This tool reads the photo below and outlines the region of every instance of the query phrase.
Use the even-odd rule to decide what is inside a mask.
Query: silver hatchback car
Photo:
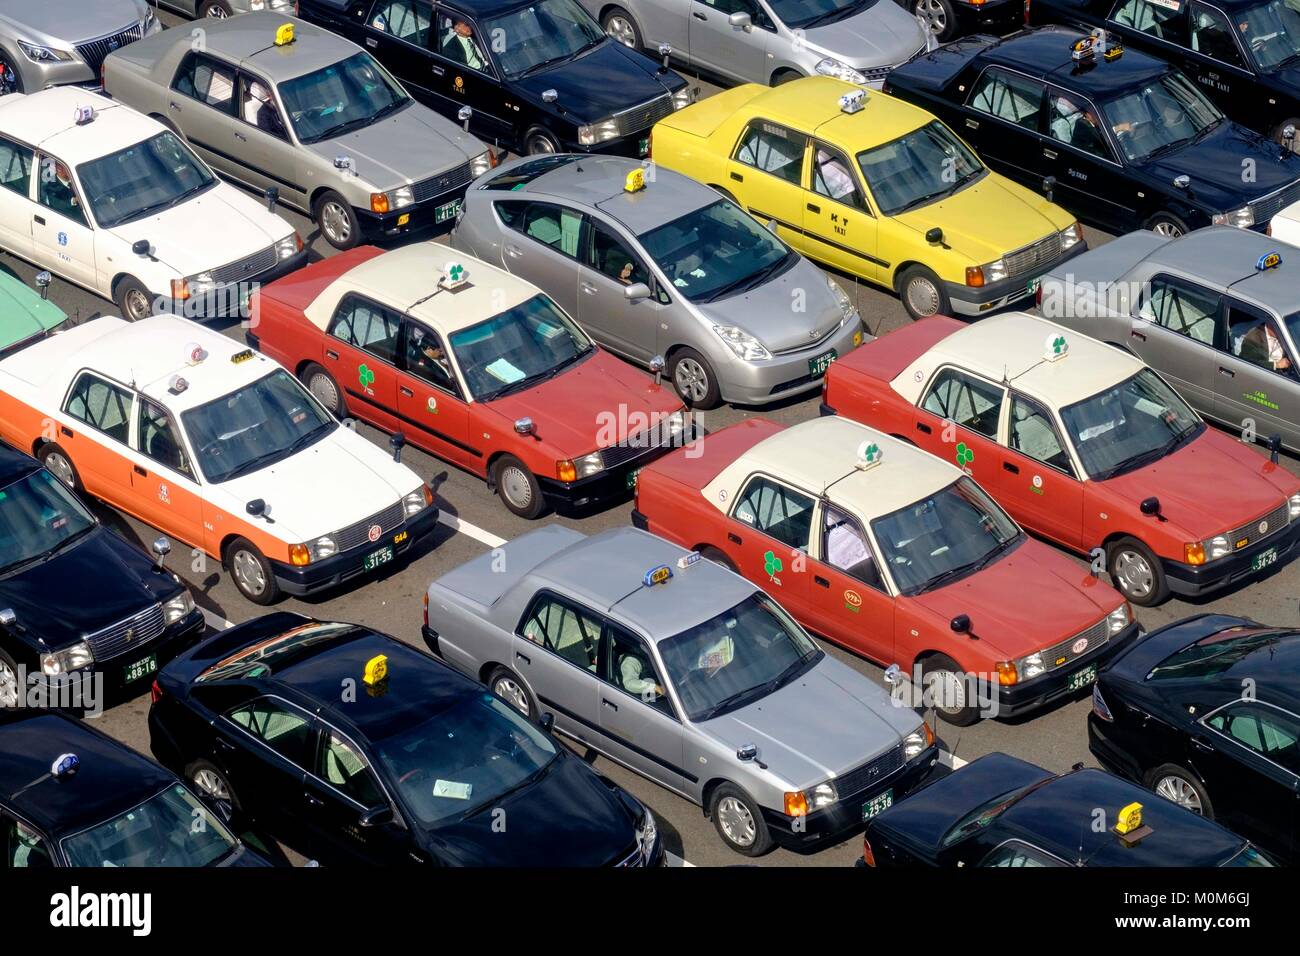
[[[938,759],[933,734],[919,715],[856,671],[825,653],[777,603],[743,578],[667,541],[628,527],[590,536],[553,524],[520,537],[434,580],[427,591],[426,643],[453,667],[479,680],[534,721],[552,714],[555,730],[703,807],[727,846],[754,857],[777,845],[804,853],[840,841],[917,786]]]
[[[513,160],[468,190],[462,215],[451,236],[452,246],[495,263],[541,287],[606,348],[637,364],[657,370],[663,361],[679,396],[690,406],[708,409],[722,401],[759,406],[819,388],[829,363],[868,339],[853,301],[827,276],[729,200],[683,175],[626,158],[566,154]]]
[[[110,52],[161,29],[154,12],[145,0],[76,0],[54,3],[37,0],[0,0],[0,93],[33,93],[51,86],[66,85],[98,86],[102,61]]]
[[[243,13],[268,11],[296,15],[298,11],[298,0],[159,0],[159,5],[193,18],[198,17],[220,19]]]

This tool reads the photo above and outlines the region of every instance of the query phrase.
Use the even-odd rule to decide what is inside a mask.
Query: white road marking
[[[491,548],[498,548],[505,544],[506,540],[444,511],[440,511],[438,520],[455,531],[465,534],[486,545]]]
[[[940,751],[939,756],[939,762],[953,770],[959,769],[967,764],[968,761],[960,757],[954,755],[946,751]]]
[[[688,867],[695,868],[694,864],[670,852],[665,851],[666,864],[670,867]]]
[[[209,627],[217,631],[222,631],[234,626],[232,622],[204,608],[200,608],[202,614]]]

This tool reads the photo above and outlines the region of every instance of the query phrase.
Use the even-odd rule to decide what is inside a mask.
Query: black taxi
[[[887,91],[933,112],[964,136],[991,167],[1031,188],[1043,190],[1084,221],[1116,234],[1143,227],[1171,237],[1214,223],[1264,231],[1274,214],[1300,196],[1300,156],[1225,117],[1190,77],[1160,59],[1118,45],[1113,35],[1055,26],[1023,31],[1001,40],[981,36],[957,41],[894,69],[887,81]]]
[[[597,152],[642,158],[648,155],[650,131],[656,121],[691,102],[697,91],[667,65],[670,50],[664,48],[662,63],[608,38],[597,21],[573,0],[300,0],[299,15],[365,46],[420,101],[447,116],[463,118],[469,106],[469,131],[515,153]]]

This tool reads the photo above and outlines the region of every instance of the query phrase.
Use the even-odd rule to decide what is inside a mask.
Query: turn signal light
[[[974,267],[967,267],[966,272],[966,285],[970,287],[979,288],[985,286],[985,279],[982,267],[976,266]]]
[[[1019,677],[1015,662],[997,662],[996,667],[1000,686],[1009,686],[1018,683]]]
[[[422,487],[423,494],[426,506],[432,506],[434,500],[434,496],[431,488],[428,484],[424,484]]]
[[[863,842],[863,861],[866,866],[871,867],[875,867],[876,863],[873,851],[868,839],[864,835]]]
[[[295,566],[307,566],[311,561],[309,548],[304,544],[294,544],[289,547],[289,555],[291,564]]]
[[[808,806],[807,799],[804,793],[800,792],[786,792],[784,795],[784,803],[785,815],[793,817],[802,817],[807,815],[808,811]]]
[[[1194,565],[1200,565],[1206,563],[1206,554],[1203,544],[1198,542],[1185,544],[1185,559],[1186,563]]]
[[[157,704],[163,698],[164,694],[156,678],[151,684],[150,693],[151,704]]]
[[[379,214],[385,214],[389,212],[390,208],[389,200],[387,195],[383,193],[372,193],[370,197],[370,204],[372,212]]]
[[[560,481],[567,482],[573,482],[577,479],[575,464],[570,460],[557,461],[557,475]]]
[[[189,298],[190,294],[187,280],[183,279],[175,279],[171,280],[171,296],[173,300],[185,300]]]

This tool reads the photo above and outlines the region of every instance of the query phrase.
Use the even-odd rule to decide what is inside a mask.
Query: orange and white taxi
[[[400,443],[391,456],[342,425],[281,366],[214,331],[175,316],[157,316],[130,324],[113,316],[92,320],[0,361],[0,437],[33,454],[71,488],[85,491],[222,561],[242,593],[256,604],[271,604],[283,591],[301,596],[380,569],[433,531],[438,516],[430,487],[400,461]]]

